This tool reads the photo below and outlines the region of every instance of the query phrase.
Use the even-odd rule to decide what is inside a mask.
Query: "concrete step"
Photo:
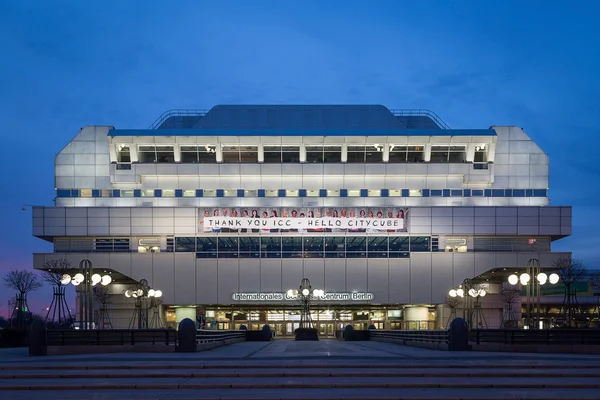
[[[540,389],[549,388],[600,389],[600,381],[595,377],[489,377],[414,377],[390,377],[327,376],[325,377],[217,377],[128,377],[106,378],[88,377],[50,380],[35,378],[5,379],[0,381],[0,390],[101,390],[128,389],[132,390],[165,389],[265,389],[269,388],[296,389],[371,388],[375,389],[390,388],[461,388],[466,389],[489,388],[535,388]]]
[[[275,368],[252,370],[235,368],[221,369],[154,369],[123,369],[119,367],[108,369],[91,369],[74,372],[64,372],[52,369],[22,370],[0,370],[0,381],[6,379],[40,379],[115,378],[277,378],[286,377],[386,377],[390,378],[415,377],[473,377],[477,378],[492,377],[502,378],[515,377],[534,377],[557,378],[563,377],[578,378],[600,378],[600,368],[586,369],[517,369],[472,368],[468,369],[456,368],[414,368],[410,370],[398,369],[375,369],[371,368],[363,370],[353,369],[329,369],[316,367],[312,369],[298,368]]]

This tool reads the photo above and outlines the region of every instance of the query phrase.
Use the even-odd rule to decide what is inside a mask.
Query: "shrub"
[[[28,331],[25,329],[20,329],[9,327],[0,331],[0,347],[24,347],[28,346]]]

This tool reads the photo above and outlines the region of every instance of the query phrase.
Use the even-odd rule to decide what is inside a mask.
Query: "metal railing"
[[[152,123],[148,129],[154,130],[158,128],[164,121],[170,117],[175,116],[205,116],[208,110],[204,109],[172,109],[166,111],[162,114]]]
[[[433,343],[449,343],[449,331],[445,330],[370,330],[369,333],[370,338],[375,338],[391,340],[406,341],[428,342]]]
[[[557,345],[600,345],[600,330],[594,329],[558,329],[536,330],[514,329],[476,329],[470,331],[470,341],[479,344],[483,343],[516,344],[534,344]]]
[[[47,345],[51,346],[110,345],[132,345],[141,344],[164,345],[175,345],[177,342],[177,332],[173,329],[144,329],[140,330],[134,329],[118,329],[96,330],[52,330],[47,330]]]
[[[196,339],[197,343],[205,343],[218,342],[237,339],[245,339],[246,331],[242,330],[207,330],[197,330]]]
[[[396,116],[425,116],[430,118],[442,129],[450,129],[450,127],[434,112],[430,110],[426,109],[391,109],[392,114]]]
[[[147,128],[152,130],[157,129],[167,118],[174,116],[205,116],[209,110],[203,109],[172,109],[166,111],[162,114]],[[433,111],[426,109],[391,109],[392,114],[396,116],[425,116],[431,118],[441,129],[450,129],[450,127]]]

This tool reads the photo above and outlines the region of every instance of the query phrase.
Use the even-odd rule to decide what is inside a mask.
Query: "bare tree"
[[[107,304],[110,303],[111,297],[111,293],[108,287],[104,286],[95,286],[93,289],[93,293],[94,297],[101,305],[101,306],[97,313],[95,322],[97,327],[100,329],[112,328],[112,324],[108,310]]]
[[[105,305],[110,302],[110,298],[111,294],[109,288],[105,286],[95,286],[93,289],[93,294],[96,300],[102,304],[103,305]]]
[[[587,268],[583,262],[577,260],[573,260],[569,258],[562,258],[557,260],[553,263],[553,267],[556,268],[556,272],[565,288],[565,295],[563,303],[562,312],[567,327],[571,327],[571,326],[575,319],[575,315],[577,311],[578,305],[574,284],[584,279],[587,274]]]
[[[25,270],[11,270],[4,278],[5,285],[17,291],[21,295],[26,295],[30,292],[38,289],[42,287],[43,283],[39,279],[37,275],[33,271]]]
[[[43,280],[49,283],[53,286],[53,297],[51,305],[48,309],[45,318],[46,321],[51,321],[58,324],[60,326],[70,326],[73,319],[66,300],[65,292],[65,288],[62,282],[63,275],[64,275],[72,271],[71,263],[65,258],[63,259],[56,259],[48,260],[44,263]]]
[[[66,259],[57,259],[53,260],[48,260],[44,263],[43,280],[51,284],[59,287],[62,285],[61,281],[64,274],[68,273],[72,270],[72,266],[70,262]]]
[[[36,290],[43,286],[37,274],[32,271],[26,270],[13,270],[8,272],[4,278],[4,282],[6,286],[15,290],[18,292],[15,301],[15,308],[13,312],[14,317],[12,321],[14,326],[20,329],[25,329],[29,321],[29,315],[31,315],[28,308],[27,301],[27,294],[32,291]]]
[[[513,305],[520,297],[520,291],[517,289],[503,288],[501,294],[503,301],[506,306],[503,315],[502,327],[509,328],[517,328],[517,322],[515,314],[513,309]]]

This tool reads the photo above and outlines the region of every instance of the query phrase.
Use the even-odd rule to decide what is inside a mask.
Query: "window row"
[[[268,197],[547,197],[547,189],[255,189],[251,190],[239,189],[57,189],[57,197],[62,198],[131,197]]]
[[[389,144],[385,145],[347,145],[346,158],[346,163],[377,163],[383,161],[384,146],[389,146],[389,153],[388,162],[395,163],[425,162],[425,145],[410,146]],[[175,150],[173,145],[137,145],[138,163],[175,163]],[[180,145],[180,163],[217,163],[217,145]],[[233,146],[221,145],[222,163],[259,163],[259,147],[255,145],[237,145]],[[305,145],[305,152],[306,156],[305,163],[342,163],[342,145]],[[263,163],[300,163],[300,145],[282,146],[264,145],[262,152]],[[431,147],[429,163],[466,163],[466,145],[437,145]],[[131,163],[131,145],[120,143],[117,147],[117,163]],[[487,162],[487,154],[484,144],[476,148],[474,162]]]
[[[365,237],[330,236],[304,237],[283,236],[261,237],[257,236],[249,237],[240,236],[224,237],[211,237],[175,237],[175,252],[195,252],[198,258],[366,258],[401,258],[408,257],[410,252],[431,252],[431,238],[426,236],[381,236]]]

